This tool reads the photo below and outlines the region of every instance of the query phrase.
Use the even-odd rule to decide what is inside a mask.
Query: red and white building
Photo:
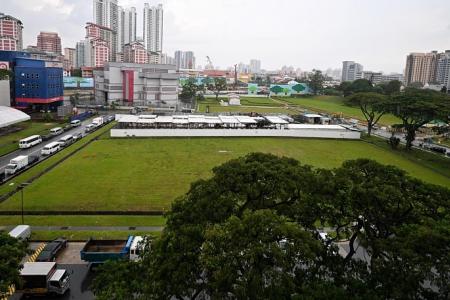
[[[88,47],[87,51],[90,56],[88,59],[89,63],[90,61],[89,66],[96,68],[99,67],[103,67],[105,63],[109,61],[110,51],[109,43],[99,38],[95,38],[90,40],[90,47]]]
[[[11,16],[0,13],[0,50],[9,51],[20,51],[23,49],[22,32],[23,26],[21,21]]]
[[[40,33],[37,37],[37,49],[42,51],[61,54],[60,53],[62,52],[61,41],[61,40],[57,33],[53,32],[40,32]]]
[[[149,55],[145,48],[143,44],[138,42],[133,42],[128,44],[124,45],[124,51],[123,53],[124,57],[123,61],[129,63],[145,64],[149,63]]]

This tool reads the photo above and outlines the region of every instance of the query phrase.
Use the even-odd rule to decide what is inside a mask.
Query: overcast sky
[[[342,60],[354,60],[363,64],[366,70],[393,72],[403,72],[406,53],[450,49],[450,0],[275,0],[169,0],[155,1],[133,0],[119,0],[119,4],[125,7],[134,6],[138,9],[138,36],[142,36],[142,11],[144,2],[164,4],[165,15],[163,51],[172,56],[176,49],[194,51],[199,65],[205,65],[205,56],[209,54],[214,64],[224,68],[240,62],[248,63],[251,58],[261,59],[263,69],[277,69],[284,65],[290,65],[306,70],[314,69],[340,68]],[[24,25],[24,46],[36,44],[36,37],[39,31],[57,31],[62,39],[63,47],[74,47],[76,42],[84,38],[84,24],[92,19],[92,0],[0,0],[0,11],[21,19]]]

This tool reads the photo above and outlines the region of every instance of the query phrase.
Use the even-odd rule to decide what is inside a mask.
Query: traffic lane
[[[14,300],[25,299],[40,300],[44,299],[83,300],[91,300],[95,299],[94,295],[90,290],[90,286],[95,274],[89,270],[89,265],[86,264],[82,265],[69,265],[61,264],[63,265],[58,265],[58,269],[66,269],[70,275],[70,290],[66,292],[63,296],[59,296],[49,297],[44,298],[41,296],[29,297],[25,298],[21,293],[15,293],[10,299]]]
[[[47,141],[43,141],[43,142],[35,146],[28,149],[19,149],[11,153],[4,156],[0,157],[0,172],[4,172],[4,169],[8,163],[9,164],[10,160],[20,155],[36,155],[40,156],[40,152],[45,145],[52,142],[57,141],[63,136],[68,134],[85,133],[85,126],[91,123],[91,120],[85,120],[81,126],[75,127],[59,135],[54,137]]]

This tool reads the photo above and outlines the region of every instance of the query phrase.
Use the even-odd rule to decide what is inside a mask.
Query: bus
[[[24,149],[26,149],[38,144],[42,142],[42,137],[39,135],[35,135],[28,137],[19,141],[19,148]]]

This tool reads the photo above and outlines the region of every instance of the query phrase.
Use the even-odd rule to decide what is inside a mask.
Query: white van
[[[64,132],[62,128],[60,127],[55,127],[57,128],[53,128],[50,130],[50,134],[55,136],[63,133]]]
[[[62,147],[68,146],[69,145],[74,142],[74,138],[73,135],[66,135],[64,136],[58,141]]]
[[[77,127],[81,125],[81,121],[79,120],[74,120],[70,122],[70,125],[73,127]]]
[[[41,150],[41,154],[44,155],[50,155],[60,150],[61,146],[59,142],[53,142],[48,144]]]
[[[88,124],[85,128],[85,132],[89,132],[95,129],[97,127],[93,124]]]
[[[29,239],[31,236],[31,227],[28,225],[19,225],[17,226],[9,232],[9,235],[14,238],[18,239],[25,240]]]

